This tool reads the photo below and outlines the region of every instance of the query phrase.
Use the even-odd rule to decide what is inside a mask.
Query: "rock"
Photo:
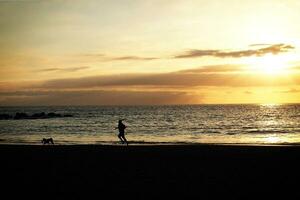
[[[11,119],[14,117],[8,114],[0,114],[0,120]]]
[[[72,117],[74,116],[70,114],[67,114],[63,115],[63,117]]]
[[[13,118],[16,119],[27,119],[29,116],[25,113],[16,113],[15,117]]]
[[[26,113],[19,112],[14,115],[16,116],[14,116],[7,114],[0,114],[0,120],[6,120],[13,119],[17,120],[24,119],[43,119],[54,118],[69,117],[73,117],[73,115],[69,114],[64,114],[64,115],[57,113],[51,112],[47,114],[44,112],[39,113],[35,113],[32,115],[31,116]]]
[[[60,114],[52,113],[48,113],[47,116],[51,118],[58,117],[62,117],[62,115]]]
[[[47,117],[45,116],[47,115],[43,112],[39,113],[36,113],[31,116],[31,118],[37,118],[38,119]]]

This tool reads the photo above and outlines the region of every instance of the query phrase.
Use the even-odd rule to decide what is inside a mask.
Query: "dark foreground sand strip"
[[[2,181],[2,192],[7,192],[11,195],[19,195],[37,196],[41,193],[47,194],[47,197],[84,198],[94,195],[101,197],[107,196],[111,199],[116,197],[150,199],[158,197],[197,197],[201,198],[208,197],[227,197],[233,199],[240,199],[259,196],[278,197],[287,195],[295,197],[300,197],[300,146],[252,146],[196,145],[127,146],[91,145],[72,145],[68,146],[58,145],[51,146],[13,145],[0,145]]]

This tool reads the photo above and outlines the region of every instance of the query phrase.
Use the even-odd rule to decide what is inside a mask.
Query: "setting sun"
[[[249,62],[250,68],[250,70],[254,72],[255,73],[260,73],[270,75],[277,75],[284,74],[288,73],[288,67],[289,69],[288,62],[288,58],[286,57],[274,55],[265,55],[267,56],[251,58]]]

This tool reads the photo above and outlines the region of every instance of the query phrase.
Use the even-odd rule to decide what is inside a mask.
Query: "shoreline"
[[[271,146],[286,147],[291,146],[300,147],[300,143],[200,143],[178,142],[149,142],[141,141],[143,142],[138,141],[130,142],[129,140],[129,146],[247,146],[260,147],[258,146],[267,147]],[[30,142],[29,143],[25,142],[18,142],[20,143],[14,142],[1,142],[0,140],[0,146],[23,146],[21,145],[28,146],[126,146],[126,144],[121,144],[120,142],[116,141],[101,141],[93,143],[87,143],[67,142],[59,142],[54,144],[46,144]]]

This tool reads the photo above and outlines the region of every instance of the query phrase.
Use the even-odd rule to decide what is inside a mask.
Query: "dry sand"
[[[151,199],[162,197],[180,197],[184,198],[191,197],[197,197],[197,199],[210,199],[214,197],[237,199],[265,197],[300,197],[299,185],[300,171],[300,146],[252,146],[196,145],[143,145],[137,146],[81,145],[47,145],[43,146],[37,145],[0,145],[1,159],[2,184],[1,189],[3,195],[7,194],[11,197],[15,195],[46,198],[89,199],[92,195],[98,199],[130,198]]]

